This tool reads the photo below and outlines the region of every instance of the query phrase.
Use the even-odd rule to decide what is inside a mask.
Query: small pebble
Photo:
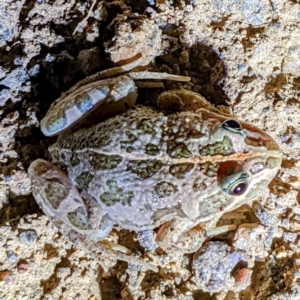
[[[282,219],[281,222],[281,226],[282,226],[287,229],[289,229],[289,220],[287,219]]]
[[[174,279],[174,280],[177,286],[178,285],[181,283],[181,278],[178,274]]]
[[[27,230],[29,231],[25,231],[21,233],[20,233],[19,237],[20,241],[20,243],[24,244],[25,243],[31,243],[35,241],[37,237],[37,233],[36,232],[32,230]]]
[[[26,263],[19,263],[17,267],[19,275],[20,274],[22,274],[28,271],[28,264]]]
[[[235,279],[236,281],[237,282],[245,284],[245,286],[249,286],[251,283],[251,276],[253,271],[246,268],[242,268],[238,273]]]
[[[275,258],[277,259],[281,259],[286,257],[287,255],[287,254],[286,250],[284,246],[280,246],[280,247],[275,249],[274,254]]]
[[[146,7],[145,12],[144,11],[145,15],[146,15],[150,18],[155,18],[156,16],[156,12],[153,8],[149,7]]]
[[[300,222],[299,221],[295,221],[293,222],[292,223],[292,229],[296,231],[300,231]]]
[[[251,77],[255,74],[253,70],[249,70],[248,72],[248,76]]]
[[[297,270],[294,274],[294,276],[296,280],[300,279],[300,272],[298,271]]]
[[[7,254],[7,259],[10,264],[14,264],[17,260],[17,256],[16,253],[15,253],[12,251],[8,251]]]
[[[284,232],[283,234],[283,238],[284,242],[289,243],[287,242],[295,243],[295,242],[297,238],[297,233],[288,232]]]
[[[53,56],[49,54],[51,53],[48,53],[45,58],[45,61],[48,62],[53,62],[56,58]]]
[[[238,64],[237,68],[239,72],[242,72],[248,70],[248,67],[250,66],[243,64],[239,65]]]

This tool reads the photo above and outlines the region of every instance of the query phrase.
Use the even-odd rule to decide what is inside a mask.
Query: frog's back
[[[260,189],[265,187],[275,175],[280,165],[281,157],[272,138],[253,126],[232,121],[224,122],[224,118],[205,112],[201,113],[183,112],[167,115],[145,107],[136,107],[121,115],[107,120],[94,126],[60,138],[50,150],[68,169],[69,178],[81,189],[86,191],[94,197],[111,218],[123,227],[137,231],[155,227],[171,219],[180,218],[195,222],[206,219],[237,206],[254,197]],[[255,136],[259,139],[253,142]]]
[[[134,230],[153,227],[175,217],[187,218],[187,212],[190,211],[188,218],[199,216],[198,207],[199,198],[204,191],[204,181],[213,177],[211,173],[208,177],[200,170],[200,166],[192,162],[193,157],[199,157],[200,145],[209,143],[207,129],[201,121],[201,116],[194,113],[184,112],[177,114],[165,115],[149,108],[139,106],[121,115],[89,128],[61,138],[50,150],[63,163],[68,167],[69,176],[79,188],[88,191],[105,209],[112,218],[124,227]],[[211,167],[210,172],[216,172]]]

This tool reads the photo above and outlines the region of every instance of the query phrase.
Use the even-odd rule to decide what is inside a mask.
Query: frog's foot
[[[51,163],[41,159],[36,159],[30,166],[28,172],[32,182],[32,191],[35,198],[41,209],[64,234],[71,228],[83,235],[89,236],[92,240],[97,241],[101,240],[106,237],[111,230],[114,222],[103,212],[101,208],[91,196],[84,195],[85,199],[82,198],[77,189],[63,172]]]
[[[67,95],[72,93],[82,87],[88,84],[107,79],[122,75],[126,73],[134,80],[166,80],[189,82],[192,79],[190,77],[158,72],[141,71],[133,72],[128,72],[135,68],[140,66],[141,62],[143,62],[143,58],[142,54],[137,54],[133,59],[133,61],[123,65],[100,71],[80,81],[65,93]],[[154,83],[151,83],[147,86],[145,82],[145,87],[149,87]]]
[[[58,168],[51,163],[41,159],[36,159],[30,166],[28,172],[32,182],[32,191],[35,199],[43,211],[51,220],[63,235],[68,237],[73,243],[81,245],[94,253],[98,258],[102,254],[140,266],[146,269],[150,269],[157,273],[158,270],[156,266],[141,259],[132,256],[130,250],[120,245],[107,241],[102,241],[112,229],[113,221],[103,212],[101,208],[89,194],[83,192],[81,196],[76,188],[65,174]]]
[[[156,72],[144,71],[141,71],[137,72],[132,72],[128,73],[130,77],[134,80],[167,80],[185,82],[189,82],[191,78],[186,76],[177,75],[166,73]]]
[[[218,113],[219,111],[212,105],[202,96],[194,92],[187,90],[173,90],[171,91],[167,91],[160,94],[157,100],[157,104],[160,110],[165,111],[177,112],[184,111],[195,111],[200,109],[204,109],[211,112]]]
[[[198,250],[202,246],[203,242],[209,238],[235,230],[237,228],[236,225],[226,225],[212,229],[206,230],[198,224],[197,225],[193,222],[188,222],[176,220],[164,223],[158,230],[156,240],[158,244],[161,248],[166,249],[173,245],[182,250],[186,253],[192,253]]]
[[[184,234],[186,232],[195,225],[195,223],[187,220],[175,219],[170,221],[166,222],[160,226],[157,233],[156,240],[158,244],[162,249],[166,249],[177,244],[180,239]]]

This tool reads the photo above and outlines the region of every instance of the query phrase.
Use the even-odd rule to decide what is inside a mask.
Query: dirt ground
[[[295,0],[110,0],[106,1],[64,0],[1,0],[0,5],[0,246],[0,300],[21,299],[88,299],[92,300],[141,299],[226,299],[261,300],[300,299],[300,179],[300,104],[299,100],[300,72],[300,4]],[[136,234],[125,230],[112,232],[112,237],[131,250],[134,256],[159,266],[159,272],[143,269],[134,264],[114,260],[106,255],[97,255],[71,243],[60,234],[38,207],[32,196],[27,170],[30,163],[38,157],[50,159],[47,149],[56,139],[43,137],[39,129],[39,122],[55,99],[64,91],[86,76],[130,58],[141,52],[144,58],[143,65],[153,70],[191,76],[192,82],[183,86],[203,95],[213,104],[225,106],[241,119],[253,123],[275,138],[282,150],[283,158],[282,168],[267,190],[249,206],[243,206],[218,220],[217,225],[233,224],[240,226],[238,230],[205,242],[197,253],[186,253],[175,247],[167,251],[148,252],[137,243]],[[139,102],[149,104],[161,91],[140,91]],[[172,89],[179,85],[168,83],[165,88]]]

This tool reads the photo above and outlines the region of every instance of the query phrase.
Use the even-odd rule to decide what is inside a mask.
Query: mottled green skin
[[[73,183],[93,197],[103,210],[115,222],[124,228],[137,231],[154,228],[170,220],[179,219],[196,223],[213,217],[221,212],[235,207],[255,197],[261,188],[265,188],[275,175],[280,165],[281,157],[276,144],[268,135],[256,128],[241,122],[241,126],[246,128],[242,134],[228,131],[221,126],[227,118],[205,111],[193,112],[183,112],[167,115],[145,107],[136,107],[127,112],[86,129],[59,138],[56,144],[50,148],[52,155],[67,167],[68,174]],[[237,196],[229,194],[226,189],[226,179],[241,173],[247,174],[248,190],[242,195]],[[69,218],[76,228],[74,218]],[[263,146],[257,146],[259,140]]]

